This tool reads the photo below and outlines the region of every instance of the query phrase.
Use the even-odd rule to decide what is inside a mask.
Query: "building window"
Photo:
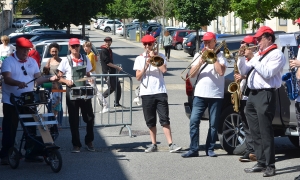
[[[283,19],[279,18],[279,26],[287,26],[287,19]]]

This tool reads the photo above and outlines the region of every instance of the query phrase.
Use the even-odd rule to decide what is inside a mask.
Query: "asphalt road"
[[[217,141],[216,152],[219,156],[215,158],[205,156],[204,148],[208,126],[208,121],[202,121],[200,127],[200,157],[184,159],[179,155],[182,153],[169,153],[166,140],[162,131],[162,128],[158,125],[157,139],[158,143],[158,152],[145,154],[144,150],[151,142],[147,127],[144,122],[143,114],[141,108],[133,105],[132,116],[132,124],[130,127],[132,131],[133,137],[128,137],[128,129],[124,128],[121,134],[119,134],[121,126],[101,127],[96,127],[94,145],[97,152],[89,152],[83,147],[80,153],[74,154],[70,152],[72,147],[70,134],[70,130],[67,128],[60,130],[60,135],[56,141],[56,144],[61,147],[60,151],[63,159],[63,166],[61,171],[57,174],[52,172],[49,166],[44,163],[26,163],[22,159],[19,166],[15,171],[8,166],[0,166],[0,179],[28,179],[32,180],[39,179],[103,179],[124,180],[157,179],[161,180],[172,179],[186,180],[187,179],[217,179],[252,180],[263,179],[262,173],[248,174],[244,173],[243,169],[253,166],[256,162],[242,163],[237,160],[239,156],[229,155],[223,150]],[[186,100],[184,82],[180,77],[181,71],[189,64],[192,57],[181,51],[172,50],[170,62],[168,64],[168,72],[165,77],[168,93],[170,106],[170,114],[173,142],[183,147],[183,151],[187,150],[189,146],[189,121],[186,116],[184,111],[183,104]],[[112,36],[113,40],[112,47],[115,63],[122,64],[124,70],[132,75],[136,74],[132,69],[135,57],[143,51],[141,43],[132,42],[99,30],[87,31],[92,41],[96,47],[100,47],[103,43],[103,39],[107,36]],[[299,162],[300,151],[291,144],[287,138],[275,138],[276,152],[276,161],[277,175],[267,179],[292,179],[300,174],[300,167]],[[80,130],[82,143],[84,143],[85,130],[83,126]],[[123,103],[129,104],[130,100],[126,94]],[[133,78],[133,87],[137,86],[138,82]],[[131,93],[127,87],[124,93]],[[102,119],[108,119],[107,113]],[[73,33],[78,32],[76,29],[72,29]],[[114,113],[110,113],[110,118],[112,118]],[[18,131],[19,137],[23,131]],[[129,82],[126,78],[124,84]],[[122,118],[119,115],[117,119]]]

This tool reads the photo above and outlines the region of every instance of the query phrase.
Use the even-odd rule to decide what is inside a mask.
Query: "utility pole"
[[[3,28],[4,23],[4,21],[3,23],[4,19],[3,6],[7,3],[4,1],[2,1],[0,2],[2,14],[1,27],[1,34],[3,37],[4,26]]]

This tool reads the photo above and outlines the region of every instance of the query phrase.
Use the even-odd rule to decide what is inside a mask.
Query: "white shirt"
[[[67,58],[65,59],[63,59],[59,65],[57,69],[63,73],[64,74],[65,74],[67,80],[72,80],[72,69]],[[74,62],[72,62],[73,66],[73,67],[86,65],[86,72],[90,72],[92,70],[92,66],[88,57],[87,55],[86,58],[86,62],[82,62],[84,61],[78,63],[78,64]],[[83,58],[80,53],[80,59],[83,60]],[[71,59],[73,58],[72,54],[70,54]]]
[[[259,53],[254,54],[254,57],[248,62],[250,63],[245,63],[245,60],[243,60],[239,61],[238,66],[242,75],[246,75],[252,67],[254,67],[253,71],[249,75],[247,84],[250,89],[256,89],[273,88],[277,88],[281,87],[282,79],[283,68],[286,62],[286,60],[282,52],[278,49],[274,49],[269,53],[259,62],[260,57]]]
[[[162,93],[167,93],[163,75],[163,73],[156,67],[149,65],[144,75],[141,80],[143,83],[143,84],[147,86],[148,85],[148,86],[146,89],[141,83],[140,86],[140,96],[145,95],[150,95]],[[145,59],[147,60],[148,58],[145,52],[143,54],[137,57],[136,58],[134,64],[133,70],[143,70],[145,66]],[[166,58],[163,54],[159,53],[159,56],[163,58],[164,60],[164,64],[168,65],[167,64]],[[150,70],[149,72],[149,68],[150,66]],[[149,78],[149,82],[148,79],[148,77]],[[148,84],[147,83],[148,80]]]
[[[1,44],[0,47],[0,57],[3,56],[9,56],[16,50],[15,46],[14,46],[10,44],[8,44],[5,48],[3,44]]]
[[[198,78],[198,82],[196,83],[196,87],[194,92],[194,96],[202,97],[207,98],[223,98],[224,96],[225,77],[224,76],[220,76],[216,71],[214,67],[214,64],[208,64],[202,71]],[[221,52],[217,54],[217,61],[221,64],[226,66],[227,68],[227,61],[225,57],[224,56],[223,52]],[[201,58],[201,57],[199,58],[193,62],[191,66],[196,66]],[[198,57],[199,53],[196,53],[193,59],[193,60]],[[205,64],[205,63],[200,67],[199,72],[200,70]],[[198,76],[198,72],[196,77]]]
[[[238,59],[237,64],[239,73],[240,73],[239,65],[238,65],[240,62],[241,61],[245,61],[246,64],[250,62],[246,60],[245,56],[239,56]],[[246,79],[242,79],[242,81],[240,83],[240,89],[241,93],[242,93],[245,87],[246,81]],[[246,96],[242,95],[242,100],[246,100],[249,98]]]
[[[19,60],[16,55],[16,53],[14,53],[14,57],[10,56],[6,58],[2,65],[2,73],[5,72],[10,72],[13,79],[18,81],[27,83],[33,79],[35,74],[40,72],[40,71],[36,62],[33,58],[29,57],[28,57],[26,62],[22,63],[17,61],[19,61]],[[10,94],[12,93],[16,96],[20,96],[22,92],[27,92],[35,90],[34,89],[34,82],[29,83],[26,87],[22,89],[18,89],[18,86],[11,86],[7,84],[3,81],[2,88],[2,103],[12,104],[10,102]],[[24,71],[21,68],[23,65],[28,75],[24,75]]]

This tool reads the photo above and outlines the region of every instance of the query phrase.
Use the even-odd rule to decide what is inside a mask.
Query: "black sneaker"
[[[249,157],[249,155],[250,154],[246,153],[241,157],[240,156],[239,161],[242,162],[250,162],[251,161]]]
[[[120,104],[114,104],[114,108],[121,108],[124,107]]]

